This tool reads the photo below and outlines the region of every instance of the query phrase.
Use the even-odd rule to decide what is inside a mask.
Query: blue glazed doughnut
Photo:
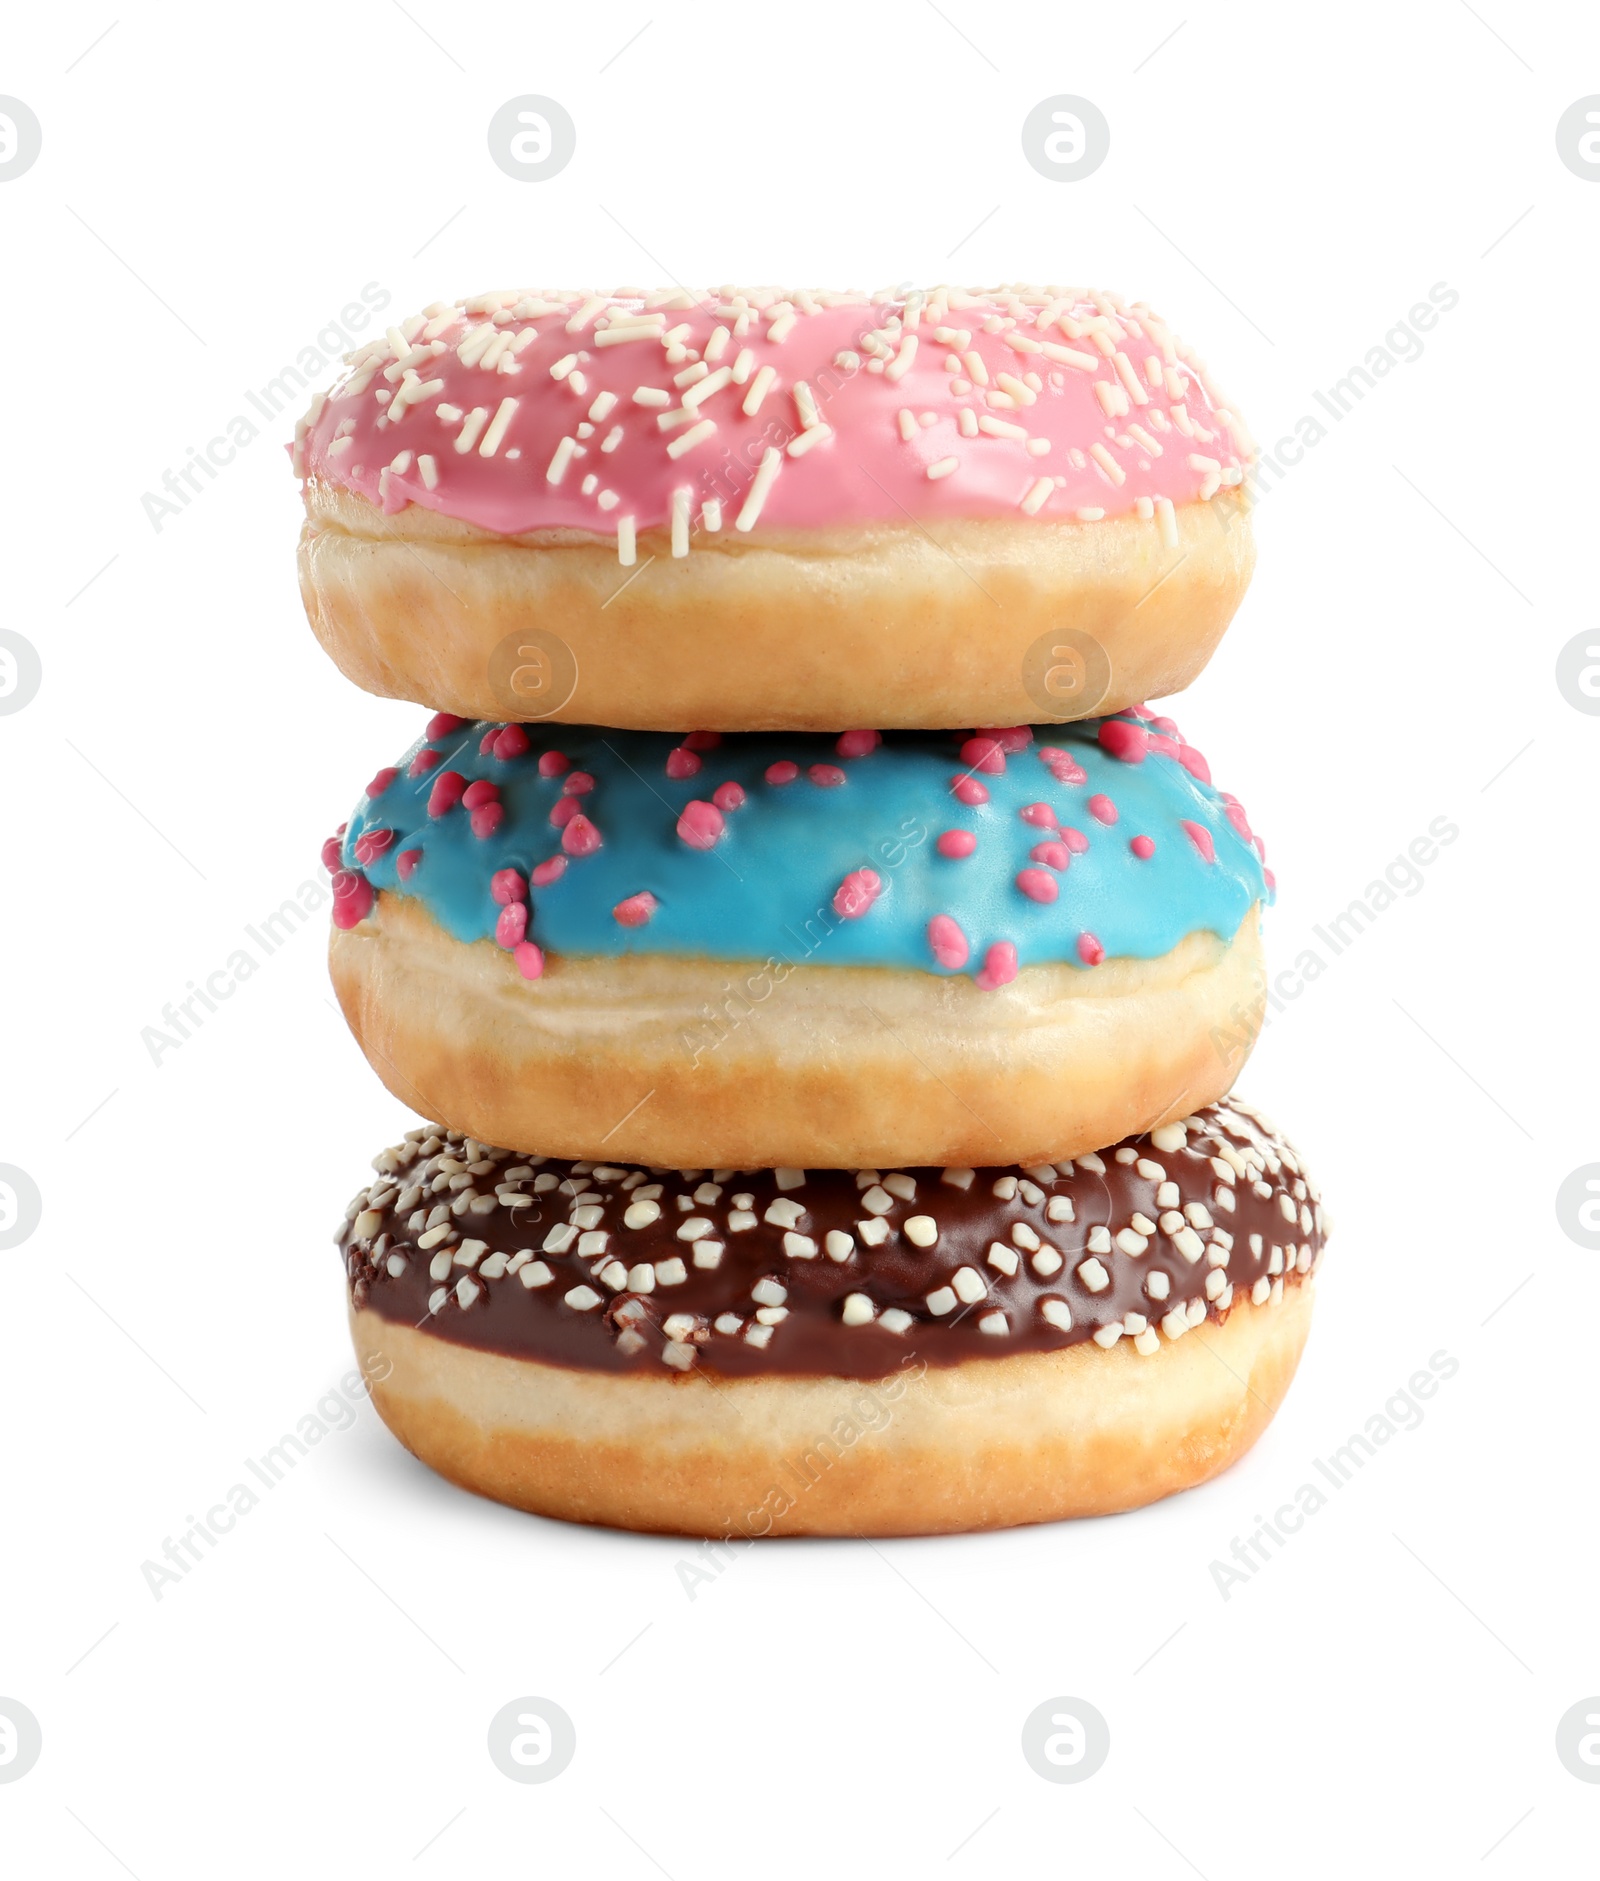
[[[1018,1160],[1090,1149],[1222,1095],[1255,1032],[1256,913],[1272,892],[1259,838],[1172,721],[1137,710],[1072,726],[959,733],[665,734],[432,718],[425,735],[379,774],[323,857],[334,872],[334,977],[358,1037],[395,1092],[438,1122],[535,1153],[752,1166]]]

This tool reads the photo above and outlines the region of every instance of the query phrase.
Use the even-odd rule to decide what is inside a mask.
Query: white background
[[[6,902],[0,1155],[40,1185],[43,1226],[0,1259],[0,1690],[41,1719],[43,1758],[0,1796],[0,1860],[13,1875],[717,1874],[1099,1872],[1139,1877],[1556,1872],[1593,1845],[1599,1795],[1557,1761],[1556,1721],[1600,1685],[1593,1624],[1595,1260],[1558,1227],[1557,1184],[1597,1157],[1593,975],[1596,720],[1557,691],[1556,652],[1593,622],[1596,187],[1557,161],[1556,118],[1600,83],[1600,21],[1590,9],[1434,0],[1327,6],[856,4],[744,7],[302,4],[129,6],[14,9],[0,83],[39,115],[44,154],[0,193],[2,624],[40,649],[43,690],[0,728]],[[1260,506],[1260,572],[1222,652],[1176,712],[1266,837],[1282,890],[1267,942],[1281,969],[1438,816],[1461,836],[1269,1026],[1241,1088],[1288,1129],[1321,1179],[1336,1225],[1301,1378],[1256,1452],[1215,1484],[1134,1516],[991,1537],[761,1545],[687,1597],[684,1542],[565,1528],[481,1503],[430,1477],[361,1408],[158,1602],[140,1569],[348,1370],[334,1224],[373,1152],[410,1126],[348,1040],[325,985],[320,914],[159,1066],[140,1035],[304,880],[369,774],[412,737],[419,714],[343,683],[304,627],[293,576],[298,499],[277,434],[264,433],[158,533],[140,501],[371,281],[399,311],[488,286],[750,279],[861,286],[946,279],[1083,280],[1150,298],[1198,348],[1264,443],[1318,412],[1329,431]],[[1440,1349],[1459,1372],[1269,1564],[1224,1600],[1209,1568]],[[557,97],[578,124],[577,157],[551,182],[517,183],[490,164],[483,132],[494,108],[522,91]],[[510,1784],[485,1754],[488,1718],[522,1694],[554,1698],[577,1723],[577,1758],[548,1786]],[[1022,117],[1055,92],[1088,95],[1112,124],[1110,159],[1086,182],[1047,182],[1022,160]],[[1023,1717],[1056,1695],[1089,1699],[1111,1724],[1107,1765],[1079,1787],[1041,1782],[1019,1752]],[[1460,303],[1339,425],[1314,402],[1441,281]]]

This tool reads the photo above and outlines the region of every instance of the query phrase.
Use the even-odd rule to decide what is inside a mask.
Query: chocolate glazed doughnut
[[[376,1180],[352,1199],[338,1237],[349,1277],[352,1330],[385,1422],[423,1460],[457,1483],[525,1509],[582,1521],[695,1534],[904,1534],[994,1527],[1130,1508],[1211,1477],[1248,1448],[1275,1410],[1299,1360],[1327,1224],[1316,1189],[1291,1148],[1256,1111],[1233,1098],[1098,1154],[1023,1168],[672,1171],[529,1157],[424,1127],[375,1159]]]
[[[349,356],[345,376],[301,420],[292,452],[307,511],[300,547],[301,590],[314,632],[344,672],[363,688],[477,718],[555,719],[641,729],[834,730],[847,725],[918,728],[1109,712],[1181,689],[1203,668],[1244,593],[1254,561],[1243,476],[1254,447],[1194,356],[1148,306],[1076,287],[933,288],[883,296],[769,288],[601,294],[509,290],[432,304]],[[1067,692],[1046,678],[1063,628],[1091,660]],[[523,664],[500,655],[527,640]]]

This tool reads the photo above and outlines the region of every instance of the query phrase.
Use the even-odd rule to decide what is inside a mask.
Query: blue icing
[[[376,889],[416,897],[456,940],[493,937],[500,910],[489,889],[496,870],[529,868],[561,853],[561,832],[548,822],[568,775],[540,776],[539,755],[556,750],[597,781],[580,806],[604,839],[596,854],[570,857],[560,880],[530,889],[528,937],[553,956],[644,953],[886,966],[936,971],[926,932],[933,915],[953,916],[971,947],[964,973],[976,973],[994,942],[1013,942],[1020,963],[1080,963],[1079,934],[1094,934],[1108,957],[1159,958],[1197,929],[1230,940],[1253,903],[1271,899],[1260,858],[1229,818],[1225,796],[1166,755],[1130,765],[1096,743],[1100,720],[1045,728],[997,774],[975,772],[990,801],[970,807],[952,796],[951,779],[966,772],[960,734],[890,732],[865,758],[839,758],[833,736],[783,733],[731,734],[701,756],[700,773],[676,780],[665,773],[675,736],[575,726],[525,726],[531,749],[509,761],[478,753],[490,721],[475,722],[431,741],[442,761],[417,779],[406,774],[426,738],[409,748],[386,792],[362,799],[342,840],[345,866],[363,868]],[[1036,845],[1057,833],[1020,820],[1020,810],[1041,801],[1089,839],[1087,851],[1072,855],[1053,904],[1031,900],[1015,883]],[[426,801],[443,770],[497,784],[505,819],[488,839],[477,838],[461,805],[432,820]],[[675,832],[680,812],[731,779],[747,793],[712,850],[691,848]],[[862,918],[841,919],[832,903],[843,878],[865,866],[881,877],[881,894]],[[644,890],[660,903],[647,925],[622,926],[612,908]],[[1060,784],[1039,754],[1041,746],[1064,750],[1087,774],[1083,784]],[[355,843],[370,828],[399,831],[386,853],[360,866]],[[972,831],[978,846],[965,860],[942,857],[935,839],[949,829]],[[766,768],[784,759],[800,765],[800,777],[784,786],[766,782]],[[811,764],[837,765],[847,781],[831,789],[810,781]],[[1210,833],[1216,860],[1207,862],[1181,824],[1186,819]],[[1113,826],[1096,821],[1086,803],[1103,793],[1120,812]],[[423,853],[408,882],[399,882],[397,859],[413,847]],[[1156,843],[1148,861],[1132,853],[1129,840],[1142,833]]]

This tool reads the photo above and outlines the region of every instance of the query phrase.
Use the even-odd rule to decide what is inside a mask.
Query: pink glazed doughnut
[[[1196,359],[1146,305],[1069,287],[859,293],[769,289],[594,293],[513,290],[433,304],[347,357],[347,372],[298,425],[292,455],[307,507],[299,559],[311,626],[343,672],[366,689],[476,718],[593,722],[634,729],[798,730],[1034,723],[1102,714],[1183,688],[1202,668],[1240,601],[1254,561],[1243,480],[1253,446]]]

